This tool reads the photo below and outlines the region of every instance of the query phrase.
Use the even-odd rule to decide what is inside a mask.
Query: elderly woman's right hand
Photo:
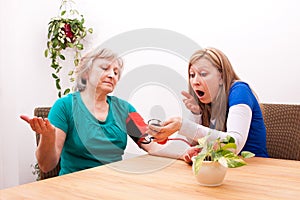
[[[185,97],[186,97],[183,101],[185,105],[187,108],[188,109],[194,114],[200,115],[201,111],[200,107],[192,95],[185,91],[182,91],[181,94]]]
[[[51,135],[52,137],[55,132],[55,127],[51,125],[51,124],[48,119],[44,119],[40,117],[36,117],[30,118],[28,116],[22,115],[21,114],[20,118],[27,122],[31,126],[32,130],[38,133],[39,134],[41,134],[46,137],[50,135]]]

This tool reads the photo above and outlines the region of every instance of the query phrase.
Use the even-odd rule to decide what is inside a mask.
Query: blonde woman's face
[[[210,61],[205,58],[201,58],[192,65],[189,70],[189,78],[190,84],[195,93],[200,101],[205,104],[210,103],[214,101],[218,93],[219,88],[223,83],[223,81],[221,77],[221,74],[217,69]]]
[[[117,61],[112,62],[102,59],[97,59],[93,61],[93,65],[91,69],[88,74],[88,84],[97,89],[96,91],[100,91],[104,92],[109,93],[113,91],[119,79],[120,71],[120,66],[119,66]]]

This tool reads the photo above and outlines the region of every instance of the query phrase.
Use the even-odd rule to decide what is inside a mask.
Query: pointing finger
[[[21,114],[20,118],[28,123],[30,123],[30,118],[28,116],[22,115]]]
[[[193,98],[193,96],[187,92],[185,91],[183,91],[180,93],[188,99]]]

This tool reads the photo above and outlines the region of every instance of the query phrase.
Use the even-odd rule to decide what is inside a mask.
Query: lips
[[[113,83],[109,82],[104,82],[102,83],[108,84],[112,86],[113,86]]]
[[[205,93],[204,92],[200,90],[197,90],[195,91],[200,98],[203,96],[204,96]]]

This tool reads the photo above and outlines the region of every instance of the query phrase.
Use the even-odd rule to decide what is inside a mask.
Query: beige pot
[[[195,176],[200,185],[207,186],[217,186],[221,185],[224,179],[226,174],[227,168],[223,166],[218,162],[208,161],[203,161],[203,163],[200,169],[198,174],[195,174],[195,172],[193,171]],[[193,170],[194,168],[194,163],[193,165]]]

